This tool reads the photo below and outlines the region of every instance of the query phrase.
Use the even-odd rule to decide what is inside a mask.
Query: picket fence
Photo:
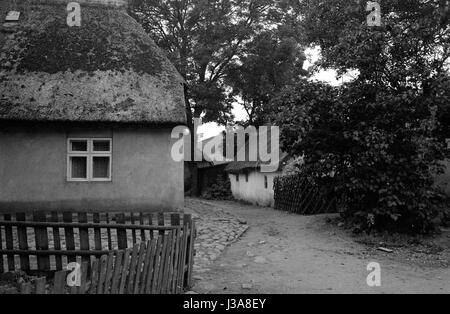
[[[335,213],[337,210],[337,199],[329,189],[325,186],[318,186],[312,183],[306,178],[301,175],[292,175],[274,178],[274,199],[275,203],[274,208],[277,210],[289,212],[302,215],[312,215],[328,213]]]
[[[31,215],[21,213],[0,215],[0,272],[21,270],[31,274],[44,274],[48,277],[54,276],[51,293],[63,293],[62,278],[66,278],[66,266],[73,261],[82,264],[83,286],[76,289],[79,293],[103,293],[136,294],[180,293],[191,287],[194,255],[195,223],[190,215],[160,213],[156,214],[132,213],[125,214],[87,213],[46,213],[38,212]],[[20,289],[23,293],[31,292],[42,293],[44,276],[33,283],[28,283]],[[72,289],[66,289],[67,293],[73,293]]]

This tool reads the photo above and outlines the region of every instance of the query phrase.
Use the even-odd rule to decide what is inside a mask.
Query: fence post
[[[28,250],[27,232],[26,228],[21,227],[17,227],[17,232],[19,244],[19,249],[22,250]],[[20,255],[20,264],[21,270],[25,271],[30,270],[29,256],[24,255]],[[16,216],[16,220],[19,221],[25,221],[27,216],[23,213],[17,213]]]
[[[173,268],[171,291],[174,293],[178,293],[178,287],[179,283],[178,278],[178,272],[180,271],[179,266],[180,255],[181,249],[180,251],[181,239],[181,232],[180,228],[179,228],[174,231],[176,232],[175,239],[175,245],[172,264]],[[172,214],[171,217],[171,222],[172,226],[180,227],[180,214]]]
[[[58,227],[54,227],[53,230],[54,245],[54,249],[57,251],[61,250],[60,232]],[[62,256],[57,255],[55,256],[56,268],[58,270],[62,270]],[[59,222],[58,212],[52,212],[51,215],[51,221],[57,223]]]
[[[117,233],[118,249],[120,250],[124,250],[128,248],[128,244],[127,233],[125,229],[117,229]],[[116,215],[116,223],[119,224],[125,224],[125,215],[122,213]]]
[[[43,227],[35,227],[35,231],[36,247],[37,250],[48,250],[48,237],[47,228]],[[49,256],[40,256],[39,254],[38,258],[38,269],[41,271],[50,271],[50,261]],[[35,212],[33,215],[35,222],[46,222],[46,216],[44,212]]]
[[[195,230],[195,224],[192,218],[192,215],[184,215],[184,224],[185,232],[187,237],[186,242],[186,251],[187,249],[185,263],[183,266],[184,278],[184,288],[189,290],[192,286],[192,276],[194,252]]]
[[[66,281],[67,271],[59,271],[55,273],[54,279],[53,294],[65,294]]]
[[[89,232],[88,228],[79,228],[80,245],[80,249],[82,250],[89,251],[90,247],[89,242]],[[88,222],[87,213],[78,213],[78,222],[81,223],[86,223]],[[88,256],[83,256],[82,259],[83,262],[90,262],[90,257]]]
[[[65,233],[66,249],[69,251],[74,251],[75,249],[74,232],[73,227],[66,227],[65,229],[64,227]],[[73,220],[72,213],[70,212],[64,212],[63,215],[63,221],[67,223],[72,223],[72,218]],[[67,257],[69,263],[77,261],[75,256],[68,256],[68,259]]]
[[[14,248],[13,235],[13,231],[12,227],[8,226],[5,226],[5,233],[6,249],[9,250],[13,250]],[[15,264],[14,255],[10,254],[7,254],[7,263],[9,271],[14,271],[15,269]],[[9,214],[5,214],[4,216],[4,220],[7,221],[11,221],[11,215]]]

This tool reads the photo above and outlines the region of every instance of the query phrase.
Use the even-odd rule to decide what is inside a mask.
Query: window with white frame
[[[104,182],[111,181],[112,157],[112,140],[109,138],[68,138],[67,180],[71,182]]]

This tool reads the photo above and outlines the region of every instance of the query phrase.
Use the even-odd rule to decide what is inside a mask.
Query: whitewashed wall
[[[246,178],[245,174],[239,174],[239,183],[236,179],[237,175],[233,174],[229,174],[233,196],[235,199],[240,200],[246,201],[256,205],[267,207],[274,207],[274,196],[273,183],[275,178],[281,174],[280,172],[270,173],[262,173],[255,171],[251,171],[248,176],[248,182],[246,182]],[[267,189],[265,188],[264,179],[266,175],[268,180],[268,185]]]

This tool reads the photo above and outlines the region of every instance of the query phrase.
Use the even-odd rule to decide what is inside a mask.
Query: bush
[[[284,149],[290,153],[300,156],[304,155],[304,162],[297,165],[298,171],[318,184],[331,186],[341,198],[339,210],[343,218],[352,223],[356,231],[386,230],[407,233],[430,233],[445,219],[445,197],[434,185],[436,175],[443,171],[440,162],[444,157],[444,143],[433,135],[437,125],[435,107],[422,100],[420,95],[409,91],[395,95],[378,90],[376,96],[372,98],[370,86],[351,86],[337,88],[302,81],[297,86],[286,90],[277,100],[275,104],[279,111],[275,116],[277,123],[281,128],[281,138]]]
[[[202,194],[202,197],[209,200],[228,200],[232,199],[231,184],[230,180],[226,174],[219,174],[216,178],[215,183],[213,183],[210,187],[206,188]]]

